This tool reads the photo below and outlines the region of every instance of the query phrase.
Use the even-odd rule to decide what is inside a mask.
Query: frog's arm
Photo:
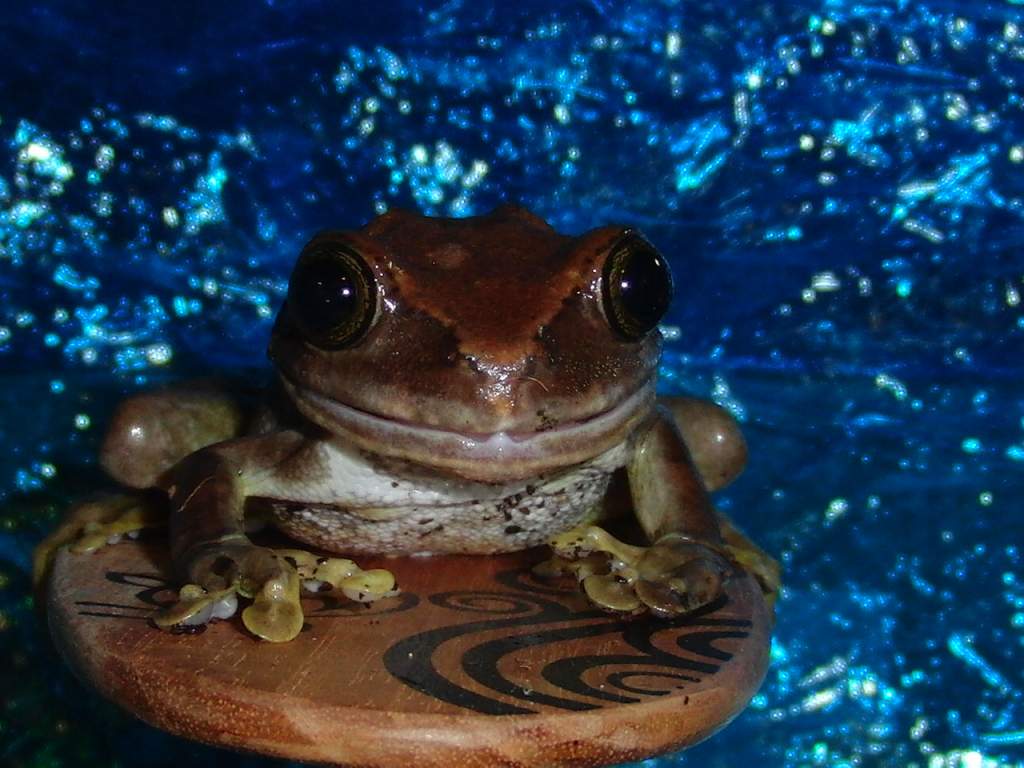
[[[590,599],[607,610],[631,613],[646,610],[668,617],[706,604],[720,595],[724,580],[740,564],[755,574],[770,597],[778,588],[778,572],[775,563],[714,510],[699,469],[673,411],[661,405],[634,437],[633,449],[626,467],[635,515],[651,546],[626,545],[598,526],[583,526],[556,537],[551,544],[562,560],[544,567],[575,572]],[[706,467],[715,468],[705,453]],[[693,437],[704,439],[699,429]],[[706,412],[715,406],[699,406]]]
[[[718,547],[722,540],[717,518],[702,480],[681,432],[671,413],[663,407],[659,407],[652,422],[636,437],[636,444],[627,465],[630,491],[637,520],[651,542],[657,542],[668,536],[682,536]]]
[[[394,575],[382,569],[364,571],[347,559],[318,557],[298,549],[274,550],[252,544],[245,532],[246,500],[253,497],[303,499],[303,494],[315,494],[328,488],[329,474],[321,461],[323,442],[298,431],[284,430],[218,443],[187,457],[169,473],[166,490],[170,499],[170,540],[173,565],[185,583],[179,602],[156,619],[158,625],[168,627],[197,621],[203,610],[236,593],[254,602],[242,612],[242,621],[251,632],[267,641],[282,642],[294,638],[303,627],[303,614],[299,598],[303,579],[327,583],[352,599],[368,602],[394,593]]]
[[[687,397],[661,397],[658,402],[670,412],[705,488],[711,492],[726,486],[739,476],[746,464],[747,446],[737,423],[730,413],[710,400]],[[714,510],[723,541],[732,559],[756,578],[770,603],[773,603],[781,587],[781,572],[778,562],[749,538],[724,512]]]
[[[647,430],[638,436],[636,447],[627,468],[636,517],[653,545],[645,554],[649,573],[670,573],[680,568],[680,554],[696,555],[694,562],[685,565],[689,581],[708,585],[706,594],[712,594],[725,570],[715,557],[699,557],[698,545],[740,567],[755,577],[772,605],[782,584],[778,562],[753,542],[726,516],[713,508],[706,487],[708,477],[719,487],[737,475],[745,462],[746,446],[730,415],[710,402],[675,400],[676,407],[661,407],[655,420]],[[682,421],[680,416],[690,416],[690,421]]]
[[[180,462],[169,472],[165,482],[170,502],[169,528],[172,563],[182,579],[215,595],[234,588],[241,595],[254,598],[254,603],[243,612],[243,621],[250,630],[268,640],[279,641],[291,639],[301,630],[303,617],[299,603],[300,582],[294,567],[272,550],[254,545],[245,534],[245,502],[248,497],[264,494],[280,483],[297,464],[295,457],[310,449],[311,443],[298,432],[284,431],[222,442],[193,453]]]

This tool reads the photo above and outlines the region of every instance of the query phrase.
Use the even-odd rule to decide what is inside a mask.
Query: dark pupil
[[[662,256],[655,251],[645,248],[633,252],[624,257],[621,269],[615,272],[614,277],[617,281],[617,290],[622,309],[633,326],[632,330],[636,333],[642,334],[654,328],[665,314],[671,301],[672,291],[671,277]]]
[[[289,305],[300,317],[308,333],[321,337],[326,341],[342,342],[357,330],[362,312],[364,301],[358,274],[353,266],[339,259],[327,258],[316,258],[302,266],[292,282],[289,293]]]

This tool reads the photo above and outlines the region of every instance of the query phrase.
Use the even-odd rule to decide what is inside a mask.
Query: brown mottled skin
[[[170,535],[173,559],[183,579],[212,591],[236,588],[245,597],[295,582],[286,561],[250,543],[243,528],[247,501],[262,499],[311,509],[287,531],[323,547],[345,551],[409,552],[402,523],[424,507],[454,517],[428,551],[488,552],[522,548],[550,538],[564,556],[601,552],[636,565],[638,595],[655,613],[672,613],[711,601],[737,561],[756,573],[769,592],[778,587],[774,563],[713,510],[707,494],[738,476],[746,460],[746,446],[732,418],[712,403],[685,398],[655,400],[654,389],[661,339],[656,329],[634,340],[613,331],[602,304],[602,270],[611,253],[641,237],[624,227],[602,227],[578,237],[564,236],[523,208],[504,206],[487,215],[468,219],[439,219],[393,210],[359,230],[322,232],[306,248],[340,243],[359,256],[374,276],[378,293],[375,319],[363,338],[345,349],[323,350],[306,339],[286,304],[274,327],[268,353],[277,368],[282,398],[249,421],[232,390],[212,385],[139,395],[119,408],[104,444],[100,461],[112,476],[129,487],[162,487],[171,501]],[[600,493],[615,470],[627,473],[636,518],[652,545],[625,553],[598,528],[583,528],[596,514],[587,492]],[[535,531],[477,525],[473,505],[503,509],[534,493],[551,519]],[[634,612],[636,600],[610,581],[600,588],[583,580],[589,596],[609,608]],[[302,624],[296,597],[278,626],[248,627],[269,640],[287,640]],[[358,529],[343,521],[315,528],[317,514],[358,516]]]
[[[470,219],[433,219],[402,211],[386,213],[358,232],[327,232],[314,239],[352,244],[374,270],[383,296],[381,319],[358,347],[329,353],[304,343],[285,312],[280,315],[268,351],[286,382],[294,382],[358,409],[407,422],[473,434],[534,433],[605,411],[642,387],[651,386],[660,350],[660,335],[654,332],[635,344],[614,340],[600,306],[600,282],[604,256],[626,230],[620,227],[601,228],[576,239],[561,235],[540,219],[521,208],[504,207],[487,216]],[[465,463],[456,455],[438,456],[436,445],[427,451],[412,441],[388,447],[392,455],[427,464],[443,463],[464,476],[492,480],[526,475],[549,464],[548,456],[523,467],[507,461],[496,467],[482,467],[470,457]],[[633,423],[625,424],[596,444],[561,444],[557,462],[564,466],[589,457],[625,437]],[[374,438],[343,427],[340,432],[368,451],[380,448]],[[313,422],[323,421],[298,398],[297,404]]]

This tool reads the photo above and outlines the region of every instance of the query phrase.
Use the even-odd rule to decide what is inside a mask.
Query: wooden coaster
[[[307,626],[293,642],[278,646],[258,641],[243,631],[237,616],[194,635],[173,635],[149,626],[148,616],[175,597],[167,581],[166,543],[156,537],[148,542],[124,542],[85,556],[61,552],[50,583],[49,614],[54,640],[73,670],[103,694],[154,726],[209,744],[301,760],[357,766],[595,766],[639,759],[696,743],[724,725],[745,706],[762,680],[768,657],[770,618],[758,587],[749,577],[734,580],[718,603],[675,621],[621,620],[590,608],[573,583],[556,584],[535,580],[528,569],[545,554],[537,551],[509,555],[360,560],[363,567],[386,567],[395,572],[404,594],[367,607],[324,595],[304,598]]]

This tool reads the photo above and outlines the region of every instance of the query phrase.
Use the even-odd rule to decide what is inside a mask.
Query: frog
[[[238,612],[247,631],[268,642],[288,642],[303,626],[302,591],[333,590],[367,603],[398,593],[391,571],[358,567],[360,556],[491,555],[548,546],[552,555],[535,569],[540,578],[574,577],[591,604],[621,616],[677,617],[719,599],[729,579],[752,574],[770,602],[780,591],[779,565],[712,504],[710,494],[734,481],[746,464],[747,446],[735,418],[710,400],[657,394],[662,322],[673,298],[673,279],[667,258],[635,227],[608,224],[575,236],[563,234],[526,208],[505,204],[484,215],[461,218],[432,217],[397,209],[379,215],[360,229],[320,231],[300,250],[267,349],[274,380],[256,406],[234,387],[215,381],[189,383],[129,397],[116,408],[100,447],[100,464],[125,492],[79,505],[36,551],[36,577],[43,580],[58,548],[91,552],[149,527],[165,525],[179,599],[154,619],[165,630],[194,630]],[[300,546],[279,549],[253,543],[252,519],[262,518]],[[612,532],[611,498],[625,498],[639,542]]]

